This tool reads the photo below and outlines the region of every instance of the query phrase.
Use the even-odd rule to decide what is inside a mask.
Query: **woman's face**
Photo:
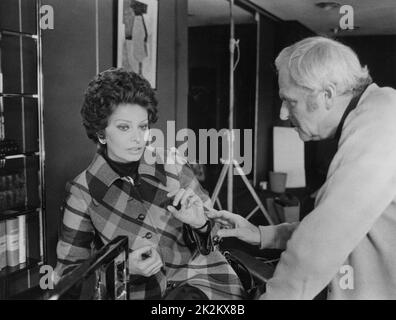
[[[138,161],[141,157],[144,151],[149,135],[149,130],[148,113],[146,109],[136,104],[120,104],[111,115],[108,121],[108,125],[105,129],[105,136],[106,140],[108,157],[113,160],[124,163],[134,161]]]

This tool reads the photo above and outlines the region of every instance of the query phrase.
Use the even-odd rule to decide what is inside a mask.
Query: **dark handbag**
[[[240,279],[246,293],[245,299],[252,300],[256,300],[265,292],[265,288],[267,279],[271,277],[273,272],[273,269],[262,262],[238,250],[231,249],[223,251],[223,254]]]

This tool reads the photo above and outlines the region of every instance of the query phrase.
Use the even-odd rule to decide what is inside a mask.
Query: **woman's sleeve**
[[[63,219],[60,237],[57,246],[57,264],[55,271],[56,280],[73,270],[91,256],[93,240],[94,238],[94,229],[89,215],[88,214],[88,205],[83,195],[84,192],[78,185],[69,183],[66,188],[68,194],[63,209]]]

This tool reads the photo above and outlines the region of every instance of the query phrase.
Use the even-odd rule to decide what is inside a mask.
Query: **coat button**
[[[143,221],[145,217],[145,215],[144,214],[140,214],[138,217],[139,220]]]
[[[151,232],[147,232],[145,236],[146,239],[151,239],[152,237],[152,233]]]

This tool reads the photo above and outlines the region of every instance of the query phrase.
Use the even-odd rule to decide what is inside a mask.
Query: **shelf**
[[[7,98],[27,98],[38,99],[38,94],[31,94],[25,93],[27,94],[19,93],[0,93],[0,97]]]
[[[6,278],[17,273],[25,271],[36,266],[40,265],[42,262],[41,260],[31,258],[27,258],[27,262],[18,265],[13,267],[6,267],[0,271],[0,279]]]
[[[38,38],[36,34],[33,34],[21,32],[10,30],[9,30],[4,29],[0,31],[0,39],[2,35],[7,36],[13,36],[20,37],[31,38],[37,40],[37,38]]]
[[[26,208],[22,208],[8,209],[0,212],[0,221],[5,220],[11,219],[21,215],[24,215],[37,213],[39,208],[35,207],[24,207]]]
[[[0,37],[1,47],[0,64],[4,67],[0,76],[0,140],[16,143],[3,143],[0,158],[0,168],[6,177],[1,180],[1,189],[7,189],[1,196],[2,208],[13,205],[16,207],[6,210],[0,210],[0,220],[2,224],[7,220],[19,217],[26,216],[26,244],[27,262],[13,267],[7,267],[0,270],[0,300],[8,297],[36,285],[38,270],[46,259],[46,216],[44,206],[45,201],[44,174],[44,150],[43,107],[42,97],[43,93],[42,64],[42,34],[39,23],[40,16],[41,0],[29,0],[29,6],[23,5],[23,1],[11,1],[13,9],[7,7],[11,14],[15,8],[20,15],[19,26],[0,28]],[[26,25],[23,18],[29,13],[31,18],[35,20],[35,29],[23,30],[22,26],[30,25],[32,21],[28,20]],[[24,178],[24,190],[19,190],[18,180],[11,175],[19,175]],[[12,189],[18,190],[14,193]]]
[[[25,158],[31,156],[38,156],[41,154],[38,152],[29,152],[25,153],[12,154],[2,157],[0,155],[0,160],[9,160],[21,158]]]

